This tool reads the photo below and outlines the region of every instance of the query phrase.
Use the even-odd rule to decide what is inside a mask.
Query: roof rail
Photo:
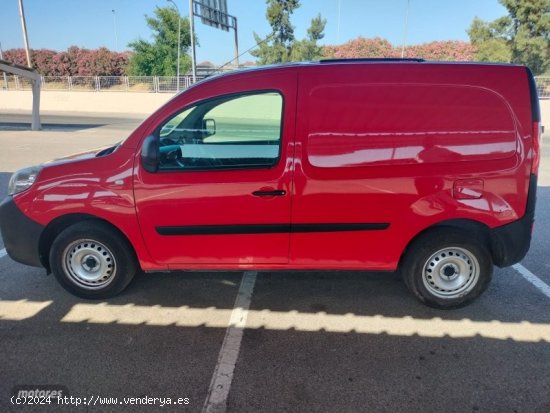
[[[346,62],[425,62],[425,60],[420,58],[337,58],[333,59],[321,59],[319,63],[325,63]]]

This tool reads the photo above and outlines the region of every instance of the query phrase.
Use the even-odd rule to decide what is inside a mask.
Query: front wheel
[[[458,230],[444,228],[430,231],[422,235],[411,244],[404,258],[401,268],[401,272],[406,285],[413,294],[421,301],[428,305],[442,309],[457,307],[467,304],[485,291],[492,277],[493,266],[491,257],[484,243]]]
[[[50,252],[50,265],[53,273],[60,284],[68,291],[80,297],[91,299],[101,299],[111,297],[119,293],[127,287],[137,271],[137,261],[133,250],[126,239],[115,230],[105,223],[100,221],[91,220],[77,223],[67,228],[59,234],[53,243]]]

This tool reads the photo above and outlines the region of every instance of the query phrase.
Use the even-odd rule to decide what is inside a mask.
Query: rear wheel
[[[413,294],[421,301],[428,305],[439,308],[450,308],[462,306],[479,296],[487,287],[492,277],[493,266],[490,255],[485,244],[473,236],[452,228],[446,229],[441,228],[422,235],[411,244],[402,263],[401,272],[406,285]]]
[[[126,239],[104,222],[90,220],[75,224],[62,231],[54,241],[50,251],[50,265],[53,273],[61,285],[70,292],[83,298],[98,299],[111,297],[121,292],[131,281],[137,270],[137,262],[134,252]]]

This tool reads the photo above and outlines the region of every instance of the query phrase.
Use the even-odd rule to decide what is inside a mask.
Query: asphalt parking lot
[[[434,310],[418,303],[408,292],[397,274],[358,272],[285,272],[281,273],[197,272],[138,275],[127,291],[116,298],[102,302],[79,299],[67,293],[44,270],[19,265],[6,256],[0,239],[0,411],[22,411],[9,400],[16,385],[60,385],[81,402],[78,411],[127,411],[158,410],[159,406],[127,405],[125,398],[157,397],[185,400],[181,405],[165,404],[165,411],[216,411],[216,401],[226,398],[228,412],[378,411],[517,412],[549,412],[550,404],[550,207],[550,136],[545,136],[534,236],[531,250],[520,266],[496,270],[488,292],[466,308],[449,311]],[[117,142],[139,123],[140,119],[56,116],[45,117],[46,130],[34,134],[25,130],[22,118],[0,115],[0,197],[4,198],[10,173],[18,168],[68,154]],[[24,407],[33,411],[60,411],[59,405]],[[64,410],[75,411],[75,405],[66,405]]]

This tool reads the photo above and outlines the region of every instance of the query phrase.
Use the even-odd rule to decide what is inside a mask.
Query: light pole
[[[114,9],[112,10],[113,16],[114,29],[115,37],[115,51],[118,51],[118,38],[117,27],[116,16],[116,12]]]
[[[401,58],[404,58],[405,52],[405,47],[407,39],[408,23],[409,18],[410,0],[407,0],[407,5],[405,18],[404,27],[404,35],[402,48],[401,53]]]
[[[341,8],[341,0],[338,0],[338,13],[337,30],[337,44],[340,44],[340,26]]]
[[[174,5],[178,14],[178,36],[177,57],[177,90],[179,93],[180,87],[180,62],[181,40],[181,17],[178,6],[176,4],[173,0],[166,0],[170,3]]]
[[[190,33],[191,49],[192,71],[192,75],[193,83],[197,82],[196,81],[196,58],[195,41],[194,36],[195,38],[194,27],[194,11],[193,7],[194,0],[189,0],[189,13]]]
[[[27,33],[26,22],[24,12],[23,1],[19,0],[19,11],[24,42],[27,61],[28,67],[32,67],[31,62],[30,52]]]

